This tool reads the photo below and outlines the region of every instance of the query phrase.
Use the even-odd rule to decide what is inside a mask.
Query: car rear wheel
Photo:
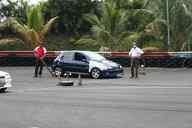
[[[0,91],[1,92],[3,93],[4,92],[8,89],[6,88],[1,88]]]
[[[94,68],[92,69],[90,74],[92,78],[97,79],[101,77],[101,72],[98,68]]]
[[[62,73],[63,73],[61,68],[57,67],[55,69],[55,76],[57,77],[61,77]]]

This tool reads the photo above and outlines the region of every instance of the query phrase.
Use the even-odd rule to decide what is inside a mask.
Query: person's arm
[[[37,51],[38,47],[36,47],[33,51],[35,57],[38,58],[39,58],[38,52]]]
[[[44,52],[46,56],[47,51],[45,47],[44,46]]]
[[[138,50],[140,51],[140,57],[143,58],[144,51],[142,49]]]
[[[144,52],[143,50],[139,48],[139,51],[141,55],[145,53]]]
[[[129,56],[133,55],[132,54],[133,49],[131,49],[129,53]]]

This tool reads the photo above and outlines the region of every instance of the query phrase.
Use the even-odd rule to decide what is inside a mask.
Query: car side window
[[[83,54],[79,53],[75,53],[74,60],[81,61],[83,61],[87,60],[85,56]]]

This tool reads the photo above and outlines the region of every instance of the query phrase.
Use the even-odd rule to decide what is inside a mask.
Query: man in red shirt
[[[36,60],[35,61],[35,72],[34,77],[38,77],[38,74],[41,78],[43,67],[43,59],[45,58],[47,51],[45,47],[43,47],[43,42],[39,42],[39,46],[37,46],[34,50],[34,55]]]

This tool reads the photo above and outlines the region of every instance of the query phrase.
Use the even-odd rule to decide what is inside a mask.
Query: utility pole
[[[167,10],[166,8],[167,14],[167,39],[168,51],[170,48],[170,27],[169,14],[169,0],[166,0],[166,6]]]

